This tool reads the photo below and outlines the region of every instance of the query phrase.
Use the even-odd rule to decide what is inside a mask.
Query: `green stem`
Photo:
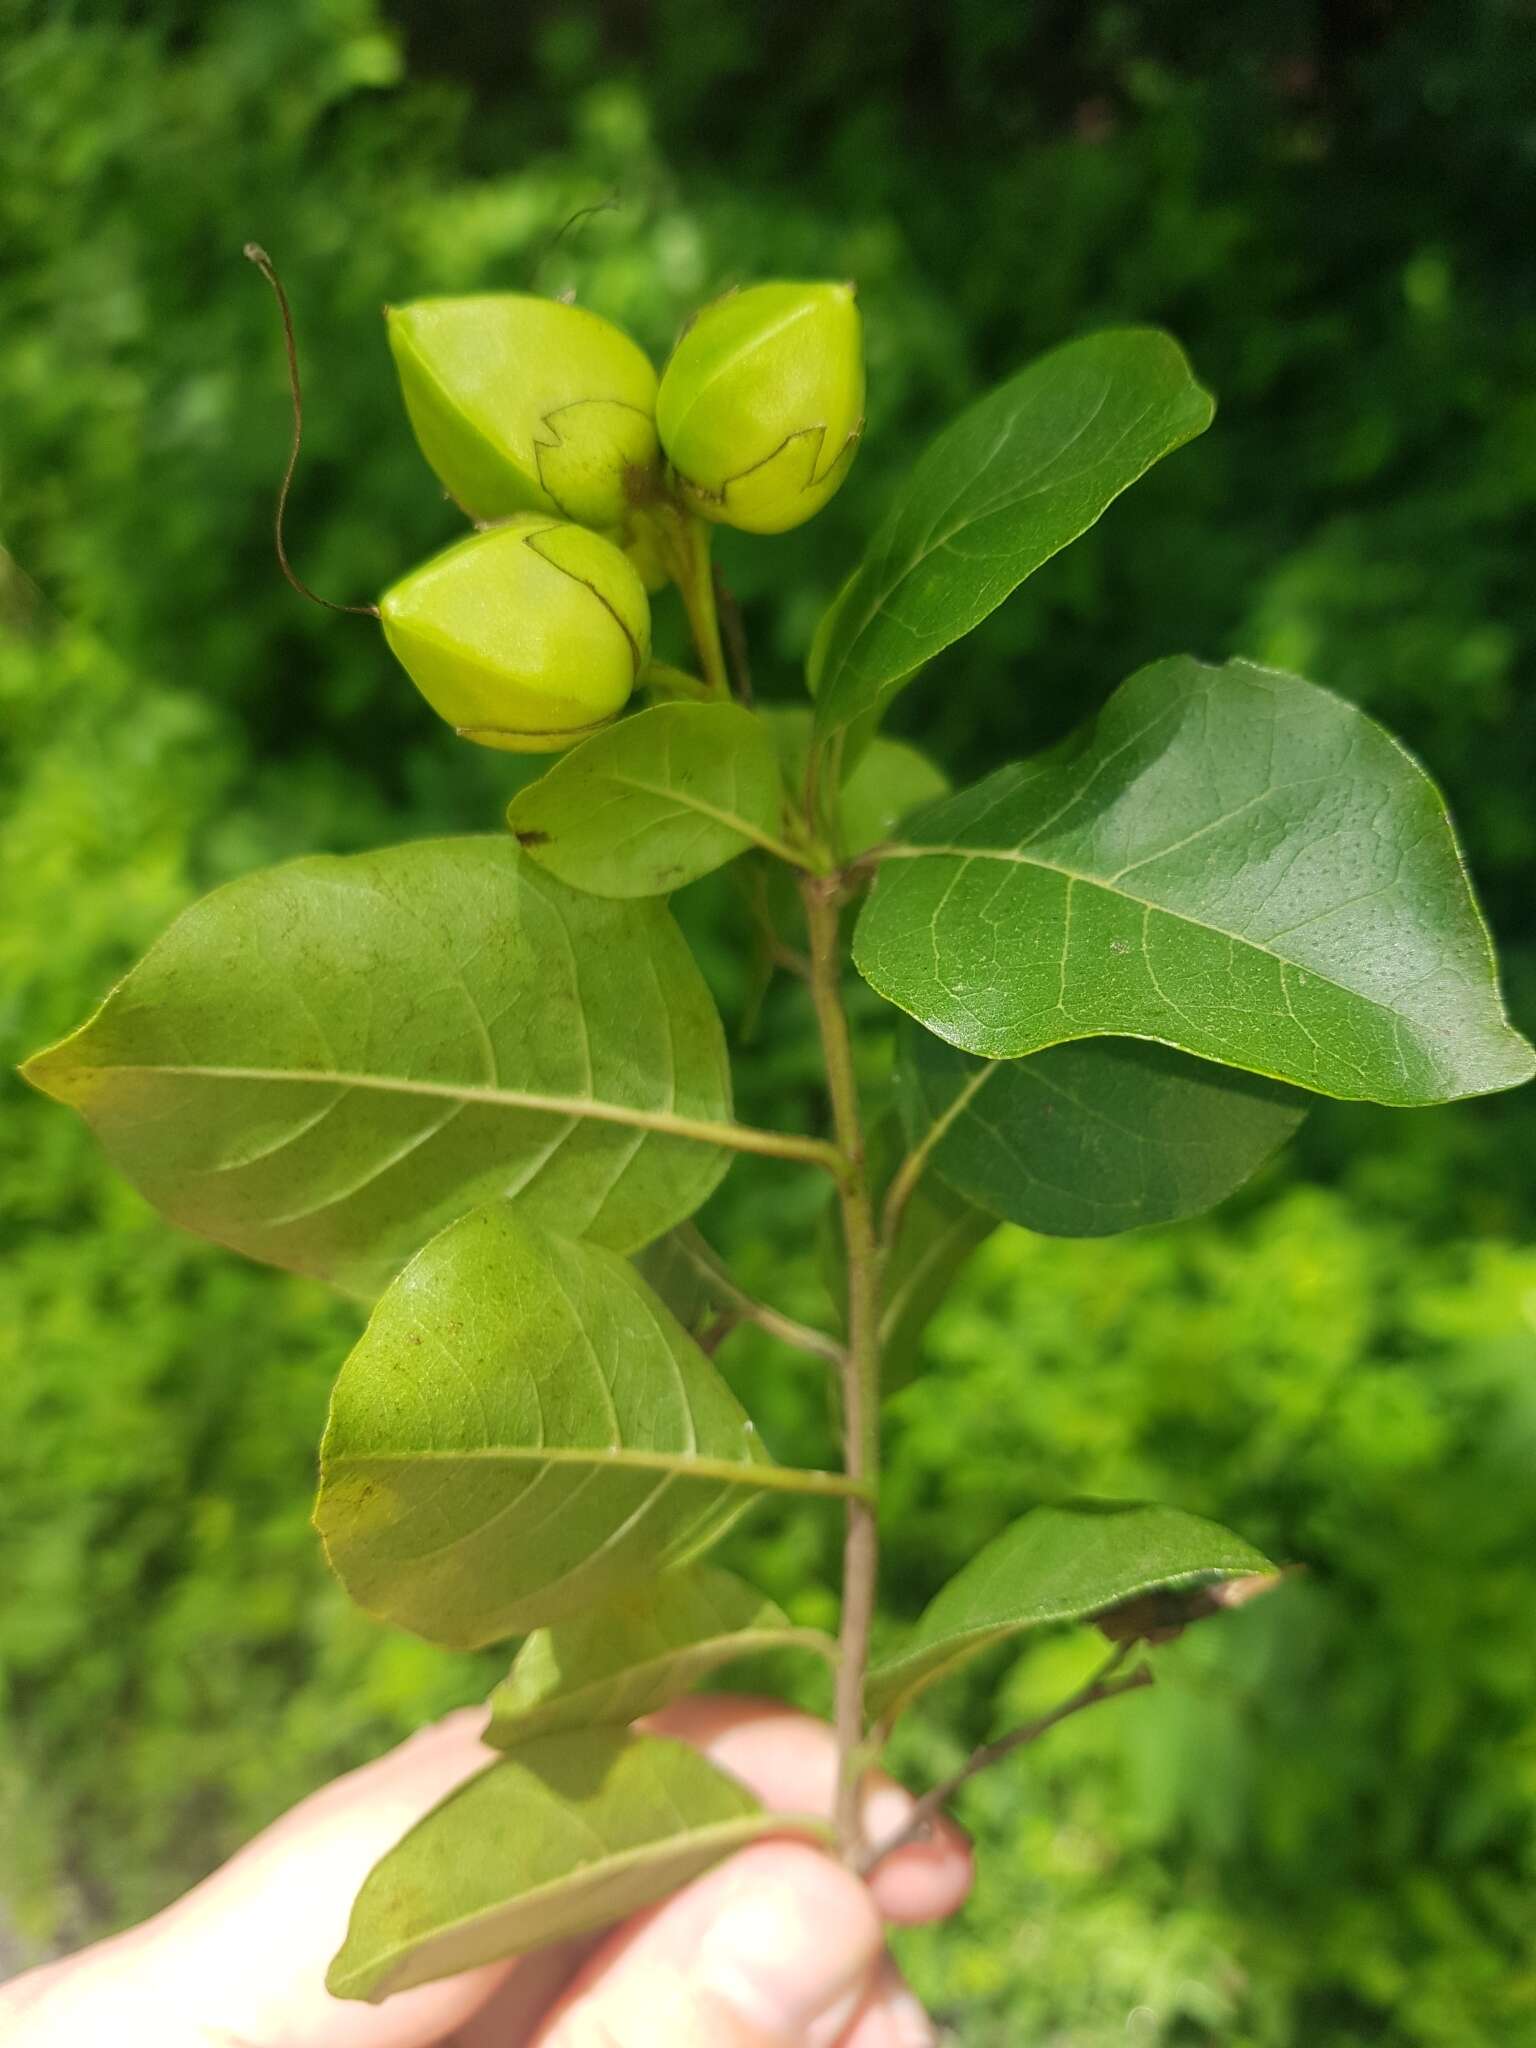
[[[711,558],[712,533],[707,523],[689,512],[678,512],[673,529],[672,568],[684,603],[707,689],[713,697],[730,698],[731,688],[720,628]]]
[[[844,1362],[844,1348],[833,1337],[776,1309],[740,1288],[696,1227],[690,1224],[679,1227],[675,1239],[679,1250],[718,1301],[734,1311],[738,1319],[752,1323],[781,1342],[841,1368]]]
[[[835,1719],[839,1766],[835,1819],[839,1842],[846,1859],[857,1860],[863,1848],[859,1795],[866,1758],[864,1694],[878,1579],[879,1377],[879,1266],[875,1224],[851,1043],[841,990],[840,913],[836,885],[817,877],[801,882],[810,941],[810,985],[820,1033],[837,1148],[848,1164],[838,1183],[848,1271],[847,1340],[843,1377],[846,1476],[861,1491],[847,1503]]]
[[[1129,1643],[1120,1647],[1089,1682],[1051,1711],[975,1751],[960,1769],[920,1798],[897,1831],[860,1855],[856,1867],[865,1877],[881,1862],[908,1843],[924,1838],[949,1801],[971,1780],[1037,1740],[1065,1720],[1101,1702],[1153,1684],[1153,1671],[1143,1665],[1123,1678],[1115,1676],[1134,1646]]]
[[[894,1248],[906,1208],[937,1147],[952,1126],[996,1070],[999,1062],[993,1060],[975,1072],[935,1120],[902,1162],[889,1186],[882,1214],[880,1235],[883,1252],[887,1257]]]

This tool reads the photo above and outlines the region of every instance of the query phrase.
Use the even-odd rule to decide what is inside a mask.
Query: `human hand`
[[[12,2048],[346,2048],[923,2048],[934,2032],[884,1950],[883,1921],[912,1924],[955,1912],[969,1891],[972,1863],[963,1837],[949,1825],[884,1861],[866,1886],[812,1845],[788,1836],[755,1843],[666,1902],[605,1935],[405,1992],[378,2008],[331,1999],[322,1982],[360,1882],[372,1864],[424,1812],[490,1759],[479,1741],[482,1711],[459,1712],[301,1803],[182,1900],[143,1926],[0,1988],[0,2045]],[[677,1702],[645,1725],[693,1744],[777,1811],[829,1812],[836,1754],[826,1726],[771,1702],[704,1695]],[[880,1839],[898,1828],[914,1802],[890,1780],[874,1773],[865,1797],[868,1833]]]

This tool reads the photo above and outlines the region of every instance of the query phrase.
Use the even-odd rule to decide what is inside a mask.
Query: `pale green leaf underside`
[[[388,1289],[338,1378],[321,1453],[321,1484],[315,1519],[338,1577],[362,1607],[447,1647],[470,1648],[554,1622],[700,1554],[765,1490],[839,1493],[845,1481],[774,1465],[725,1381],[627,1261],[599,1247],[558,1238],[499,1203],[470,1214],[434,1239]]]
[[[490,1696],[491,1719],[484,1739],[495,1747],[512,1748],[538,1736],[586,1727],[623,1725],[655,1711],[725,1665],[743,1657],[786,1648],[804,1649],[831,1659],[837,1654],[833,1640],[818,1631],[794,1627],[782,1610],[743,1581],[716,1567],[696,1565],[631,1589],[603,1605],[528,1637],[505,1679]]]
[[[776,750],[761,721],[738,705],[673,703],[642,711],[589,739],[513,797],[507,820],[519,843],[539,864],[575,887],[604,897],[629,898],[663,894],[692,882],[755,845],[779,839],[782,804]]]
[[[729,1077],[719,1016],[677,927],[662,903],[611,904],[574,891],[528,862],[507,838],[432,840],[372,854],[304,859],[225,886],[185,912],[79,1032],[29,1063],[26,1077],[86,1116],[115,1162],[170,1219],[247,1254],[373,1296],[436,1229],[483,1201],[506,1196],[563,1233],[633,1250],[690,1214],[718,1183],[730,1156],[714,1146],[603,1120],[604,1106],[715,1121],[729,1115]]]
[[[972,406],[930,445],[900,490],[866,557],[820,623],[809,670],[819,736],[827,740],[856,726],[865,734],[891,697],[932,657],[976,626],[1037,568],[1094,524],[1115,498],[1161,458],[1206,429],[1214,408],[1173,339],[1153,329],[1120,329],[1076,340],[1035,361]]]
[[[1355,707],[1298,678],[1238,661],[1219,669],[1178,657],[1138,672],[1073,741],[926,808],[906,829],[906,856],[886,861],[855,932],[855,963],[873,987],[948,1041],[982,1057],[1015,1057],[1095,1034],[1139,1036],[1326,1094],[1410,1106],[1509,1088],[1532,1075],[1532,1052],[1504,1018],[1489,944],[1439,793],[1400,745]]]
[[[783,1816],[767,1814],[746,1790],[680,1742],[597,1730],[541,1737],[468,1780],[421,1821],[373,1868],[355,1901],[346,1940],[327,1973],[333,1996],[378,2002],[404,1989],[601,1928],[667,1896],[737,1849],[785,1824]],[[796,1832],[823,1833],[817,1822],[795,1821]]]
[[[1218,1525],[1174,1509],[1132,1504],[1084,1502],[1035,1508],[987,1546],[942,1589],[898,1648],[871,1669],[866,1698],[871,1718],[889,1721],[929,1686],[992,1645],[1044,1625],[1084,1621],[1126,1601],[1152,1591],[1274,1570],[1264,1555]]]
[[[1061,1045],[1020,1060],[982,1062],[909,1022],[902,1033],[905,1104],[916,1140],[964,1093],[965,1103],[935,1147],[931,1165],[944,1182],[991,1214],[1050,1236],[1095,1237],[1193,1216],[1223,1200],[1253,1175],[1295,1131],[1306,1113],[1307,1099],[1281,1084],[1135,1039],[1096,1039]]]

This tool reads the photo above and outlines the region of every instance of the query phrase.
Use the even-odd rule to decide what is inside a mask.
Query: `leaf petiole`
[[[1137,1644],[1132,1640],[1119,1646],[1090,1681],[1055,1708],[990,1743],[977,1749],[961,1768],[920,1798],[901,1827],[865,1851],[855,1867],[866,1878],[877,1865],[907,1844],[922,1838],[953,1797],[971,1780],[1037,1740],[1060,1723],[1101,1702],[1154,1684],[1154,1673],[1144,1664],[1123,1677],[1116,1677]]]

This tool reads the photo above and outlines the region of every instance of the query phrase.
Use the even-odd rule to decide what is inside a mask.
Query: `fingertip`
[[[646,2042],[664,2040],[673,2048],[732,2048],[791,2041],[826,2048],[839,2041],[866,1998],[883,1946],[883,1927],[868,1889],[845,1868],[806,1843],[785,1837],[757,1842],[614,1936],[594,1955],[537,2038],[540,2048],[572,2048],[609,2037],[628,2039],[638,2025]]]
[[[921,1924],[953,1915],[966,1901],[974,1883],[974,1855],[968,1835],[955,1823],[943,1815],[931,1823],[924,1834],[881,1860],[869,1875],[868,1884],[885,1918],[899,1925]],[[911,1794],[887,1778],[872,1784],[864,1803],[865,1838],[874,1846],[896,1834],[910,1819],[916,1803]]]
[[[644,1724],[655,1731],[689,1742],[776,1811],[827,1816],[832,1810],[836,1772],[836,1743],[827,1724],[775,1701],[731,1695],[691,1695],[668,1706]],[[870,1878],[870,1887],[885,1917],[898,1924],[918,1924],[950,1915],[963,1904],[973,1886],[974,1868],[970,1841],[956,1823],[940,1817],[923,1840],[908,1845],[877,1865]],[[862,1807],[865,1836],[873,1845],[894,1835],[909,1821],[916,1799],[883,1771],[869,1772]]]
[[[838,2048],[936,2048],[937,2034],[933,2024],[892,1959],[886,1956],[868,1996]]]

